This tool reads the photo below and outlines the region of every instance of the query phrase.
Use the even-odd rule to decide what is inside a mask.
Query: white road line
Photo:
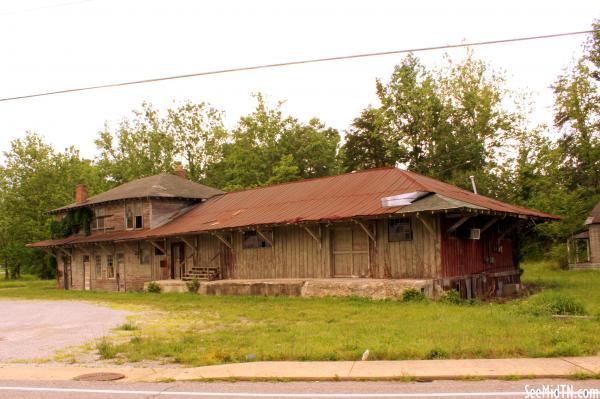
[[[417,397],[462,397],[466,396],[471,397],[506,396],[525,396],[525,391],[511,392],[444,392],[438,393],[434,392],[412,393],[262,393],[224,392],[195,392],[173,391],[126,390],[96,389],[66,388],[34,387],[22,387],[0,386],[0,391],[48,392],[69,393],[90,393],[124,395],[152,395],[175,396],[218,397],[247,397],[251,398],[258,397],[285,398],[394,398]]]

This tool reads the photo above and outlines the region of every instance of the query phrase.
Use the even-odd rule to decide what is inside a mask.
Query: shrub
[[[189,292],[192,293],[197,293],[198,290],[200,286],[200,283],[198,279],[197,278],[193,278],[192,280],[186,282],[187,287]]]
[[[139,328],[137,325],[131,322],[127,322],[119,326],[117,329],[124,331],[131,331],[138,330]]]
[[[546,292],[535,296],[522,304],[527,312],[537,316],[542,315],[586,315],[587,313],[585,306],[580,300],[560,293],[550,292]]]
[[[426,356],[426,358],[431,360],[434,359],[445,359],[449,357],[449,355],[444,349],[438,348],[434,348],[428,352]]]
[[[97,342],[96,348],[101,359],[111,359],[115,358],[118,352],[117,347],[109,342],[105,339],[102,339],[98,344]]]
[[[148,283],[147,292],[150,293],[159,293],[161,292],[161,288],[159,284],[156,282],[153,281]]]
[[[404,291],[402,295],[402,299],[404,302],[417,301],[422,301],[427,300],[425,296],[421,291],[414,288],[409,288]]]
[[[450,289],[452,290],[447,291],[441,296],[440,301],[444,303],[451,304],[459,304],[463,303],[463,301],[458,291],[454,289]]]

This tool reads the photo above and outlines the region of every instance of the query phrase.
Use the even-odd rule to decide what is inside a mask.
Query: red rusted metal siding
[[[442,252],[442,271],[443,277],[452,277],[463,276],[485,272],[498,272],[512,270],[516,269],[513,254],[514,247],[511,239],[503,239],[498,244],[498,239],[499,235],[496,229],[491,228],[483,232],[479,240],[461,239],[448,236],[445,232],[450,224],[447,220],[443,220],[442,223],[443,228],[441,252]],[[502,248],[502,252],[498,252],[494,250],[499,244]],[[485,262],[486,258],[493,258],[493,263]]]

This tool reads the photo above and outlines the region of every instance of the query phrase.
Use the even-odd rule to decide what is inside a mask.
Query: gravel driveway
[[[0,361],[40,358],[51,356],[57,350],[65,347],[83,344],[108,333],[111,329],[125,322],[130,312],[115,310],[109,308],[78,302],[56,301],[25,301],[1,300],[0,305]]]

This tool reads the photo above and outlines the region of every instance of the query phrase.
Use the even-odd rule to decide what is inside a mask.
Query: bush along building
[[[369,290],[372,297],[393,296],[407,287],[418,287],[430,296],[449,289],[457,289],[463,297],[494,296],[519,283],[518,235],[534,221],[557,220],[556,216],[504,203],[412,172],[391,167],[299,181],[226,193],[185,179],[183,170],[135,180],[87,199],[85,187],[77,186],[75,203],[51,211],[64,237],[30,244],[56,257],[58,265],[58,285],[64,289],[120,291],[140,290],[149,281],[203,279],[201,291],[210,294],[244,293],[249,294],[301,294],[311,291],[317,296],[335,292],[317,288],[338,286],[347,295],[361,294],[356,287]]]

